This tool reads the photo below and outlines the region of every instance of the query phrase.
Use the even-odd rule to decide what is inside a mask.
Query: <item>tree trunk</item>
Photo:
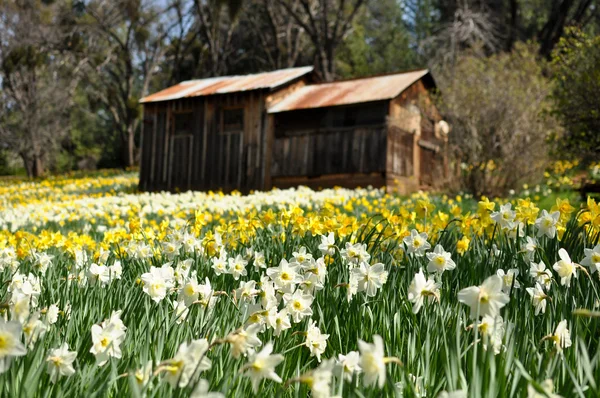
[[[33,165],[33,176],[34,178],[42,176],[45,172],[43,162],[40,156],[34,156]]]
[[[135,135],[135,131],[133,126],[129,126],[123,138],[122,142],[123,164],[124,168],[130,168],[135,166],[135,140],[134,142]]]
[[[33,170],[31,161],[25,153],[19,153],[19,155],[21,158],[23,162],[24,167],[26,171],[28,178],[32,178],[33,176]]]

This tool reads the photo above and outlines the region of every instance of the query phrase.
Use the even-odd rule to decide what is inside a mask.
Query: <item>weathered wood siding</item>
[[[347,178],[360,178],[362,185],[381,185],[384,181],[386,162],[385,158],[387,133],[385,122],[387,103],[372,104],[299,111],[295,111],[274,115],[274,138],[272,146],[270,173],[273,185],[280,187],[301,184],[315,186],[347,185],[343,180]]]
[[[226,191],[237,190],[245,192],[255,189],[307,185],[314,187],[343,186],[387,186],[404,193],[416,190],[421,185],[435,185],[447,176],[446,137],[442,137],[436,126],[441,119],[428,93],[433,82],[422,79],[411,86],[395,99],[342,106],[267,114],[266,107],[304,85],[305,81],[298,81],[278,91],[272,92],[258,90],[145,104],[142,130],[140,172],[140,189],[149,191],[220,190]],[[243,108],[243,127],[223,133],[221,117],[222,109]]]
[[[400,109],[400,113],[407,116],[401,116],[405,122],[402,128],[409,132],[416,132],[413,151],[415,175],[419,185],[430,186],[441,186],[447,177],[447,166],[446,149],[447,141],[436,129],[437,123],[442,119],[429,94],[431,87],[427,81],[419,80],[391,102],[391,113],[395,109]],[[409,118],[408,113],[418,114],[419,118]],[[411,119],[410,127],[406,127],[406,122]]]
[[[239,190],[244,191],[263,188],[263,177],[265,145],[265,93],[258,91],[185,99],[148,104],[144,105],[144,120],[142,134],[140,182],[140,189],[151,191],[168,190],[172,191],[197,190]],[[243,130],[237,132],[221,133],[221,109],[242,106],[244,117]],[[177,116],[190,113],[192,120],[188,131],[175,133],[175,125]]]

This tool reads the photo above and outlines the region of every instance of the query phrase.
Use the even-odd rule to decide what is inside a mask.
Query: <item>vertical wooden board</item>
[[[296,142],[294,146],[294,167],[296,175],[303,175],[302,171],[303,169],[304,152],[303,147],[304,136],[296,136]]]
[[[290,156],[290,140],[291,139],[287,138],[283,140],[282,161],[282,175],[290,175],[290,164],[289,160]]]
[[[350,168],[349,158],[348,154],[349,152],[348,147],[351,137],[352,131],[345,131],[341,136],[341,143],[339,148],[341,159],[341,169],[347,172]]]
[[[241,134],[239,135],[238,150],[239,155],[237,160],[238,162],[236,169],[237,178],[236,189],[242,190],[245,188],[246,176],[245,170],[243,169],[245,162],[246,158],[245,153],[244,136],[245,135]]]
[[[302,175],[304,176],[308,175],[309,167],[309,163],[311,155],[310,140],[308,135],[304,135],[306,136],[303,136],[303,145],[302,147],[304,152],[302,162]]]
[[[165,127],[164,144],[164,153],[162,171],[161,181],[162,189],[169,189],[168,182],[170,160],[170,152],[171,122],[171,117],[172,113],[173,103],[169,103],[167,107]]]
[[[155,191],[161,189],[162,181],[163,167],[164,163],[165,151],[164,141],[166,125],[166,112],[163,111],[158,114],[158,121],[156,138],[155,143],[156,152],[155,155],[155,174],[151,190]]]
[[[298,145],[299,137],[296,136],[291,138],[290,143],[290,156],[289,163],[292,176],[293,175],[297,175],[298,171]]]
[[[273,139],[272,154],[271,167],[270,172],[272,177],[282,175],[282,159],[283,147],[284,139]]]
[[[353,172],[359,172],[360,170],[360,135],[358,131],[354,131],[351,149],[352,168]]]
[[[209,141],[210,124],[209,123],[212,118],[212,114],[209,109],[208,100],[202,98],[201,106],[203,110],[202,139],[202,150],[201,173],[202,185],[205,189],[209,189],[210,185],[210,178],[207,171],[210,168],[211,171],[214,166],[210,162],[212,157],[209,148],[211,148],[212,140]]]
[[[238,171],[238,167],[240,159],[239,152],[239,146],[241,135],[239,134],[229,134],[230,138],[229,153],[229,171],[228,182],[230,189],[237,189]]]
[[[322,164],[323,154],[321,150],[320,143],[320,135],[317,134],[312,137],[313,142],[313,146],[314,158],[312,176],[318,176],[323,174]]]
[[[385,171],[385,129],[379,129],[374,136],[376,143],[373,150],[371,152],[371,158],[374,162],[374,171],[381,172]]]
[[[308,146],[309,140],[307,135],[303,135],[301,138],[300,153],[300,167],[299,171],[300,175],[305,176],[307,175],[308,167],[307,163],[308,159],[308,154],[309,150]]]
[[[313,171],[314,153],[313,146],[314,148],[314,141],[312,136],[310,135],[306,135],[305,137],[306,141],[305,146],[306,150],[305,167],[305,175],[307,176],[311,176]]]
[[[203,129],[204,121],[203,108],[200,101],[196,100],[193,104],[194,121],[192,131],[192,136],[193,136],[190,155],[192,166],[192,171],[190,177],[190,187],[202,189],[202,178],[201,174],[202,168],[202,162],[204,161],[202,144],[203,138]]]

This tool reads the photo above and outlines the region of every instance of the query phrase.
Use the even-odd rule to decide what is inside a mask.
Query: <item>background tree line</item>
[[[186,79],[258,72],[303,65],[314,65],[317,74],[323,81],[425,67],[431,68],[441,92],[436,96],[444,115],[452,125],[451,144],[459,187],[477,191],[487,184],[497,184],[503,190],[517,183],[520,178],[540,172],[549,150],[593,158],[599,152],[598,111],[600,10],[595,0],[87,0],[1,0],[0,11],[0,172],[14,172],[15,158],[20,160],[27,175],[35,177],[47,172],[100,167],[130,167],[137,164],[141,111],[138,98]],[[584,151],[577,144],[582,138],[587,144]],[[517,164],[521,173],[510,173]]]

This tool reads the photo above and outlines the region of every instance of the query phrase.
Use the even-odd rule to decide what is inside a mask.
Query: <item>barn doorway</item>
[[[190,110],[183,112],[172,112],[172,118],[170,140],[170,151],[169,178],[168,185],[176,191],[185,191],[190,189],[191,183],[192,154],[193,146],[193,114]]]

